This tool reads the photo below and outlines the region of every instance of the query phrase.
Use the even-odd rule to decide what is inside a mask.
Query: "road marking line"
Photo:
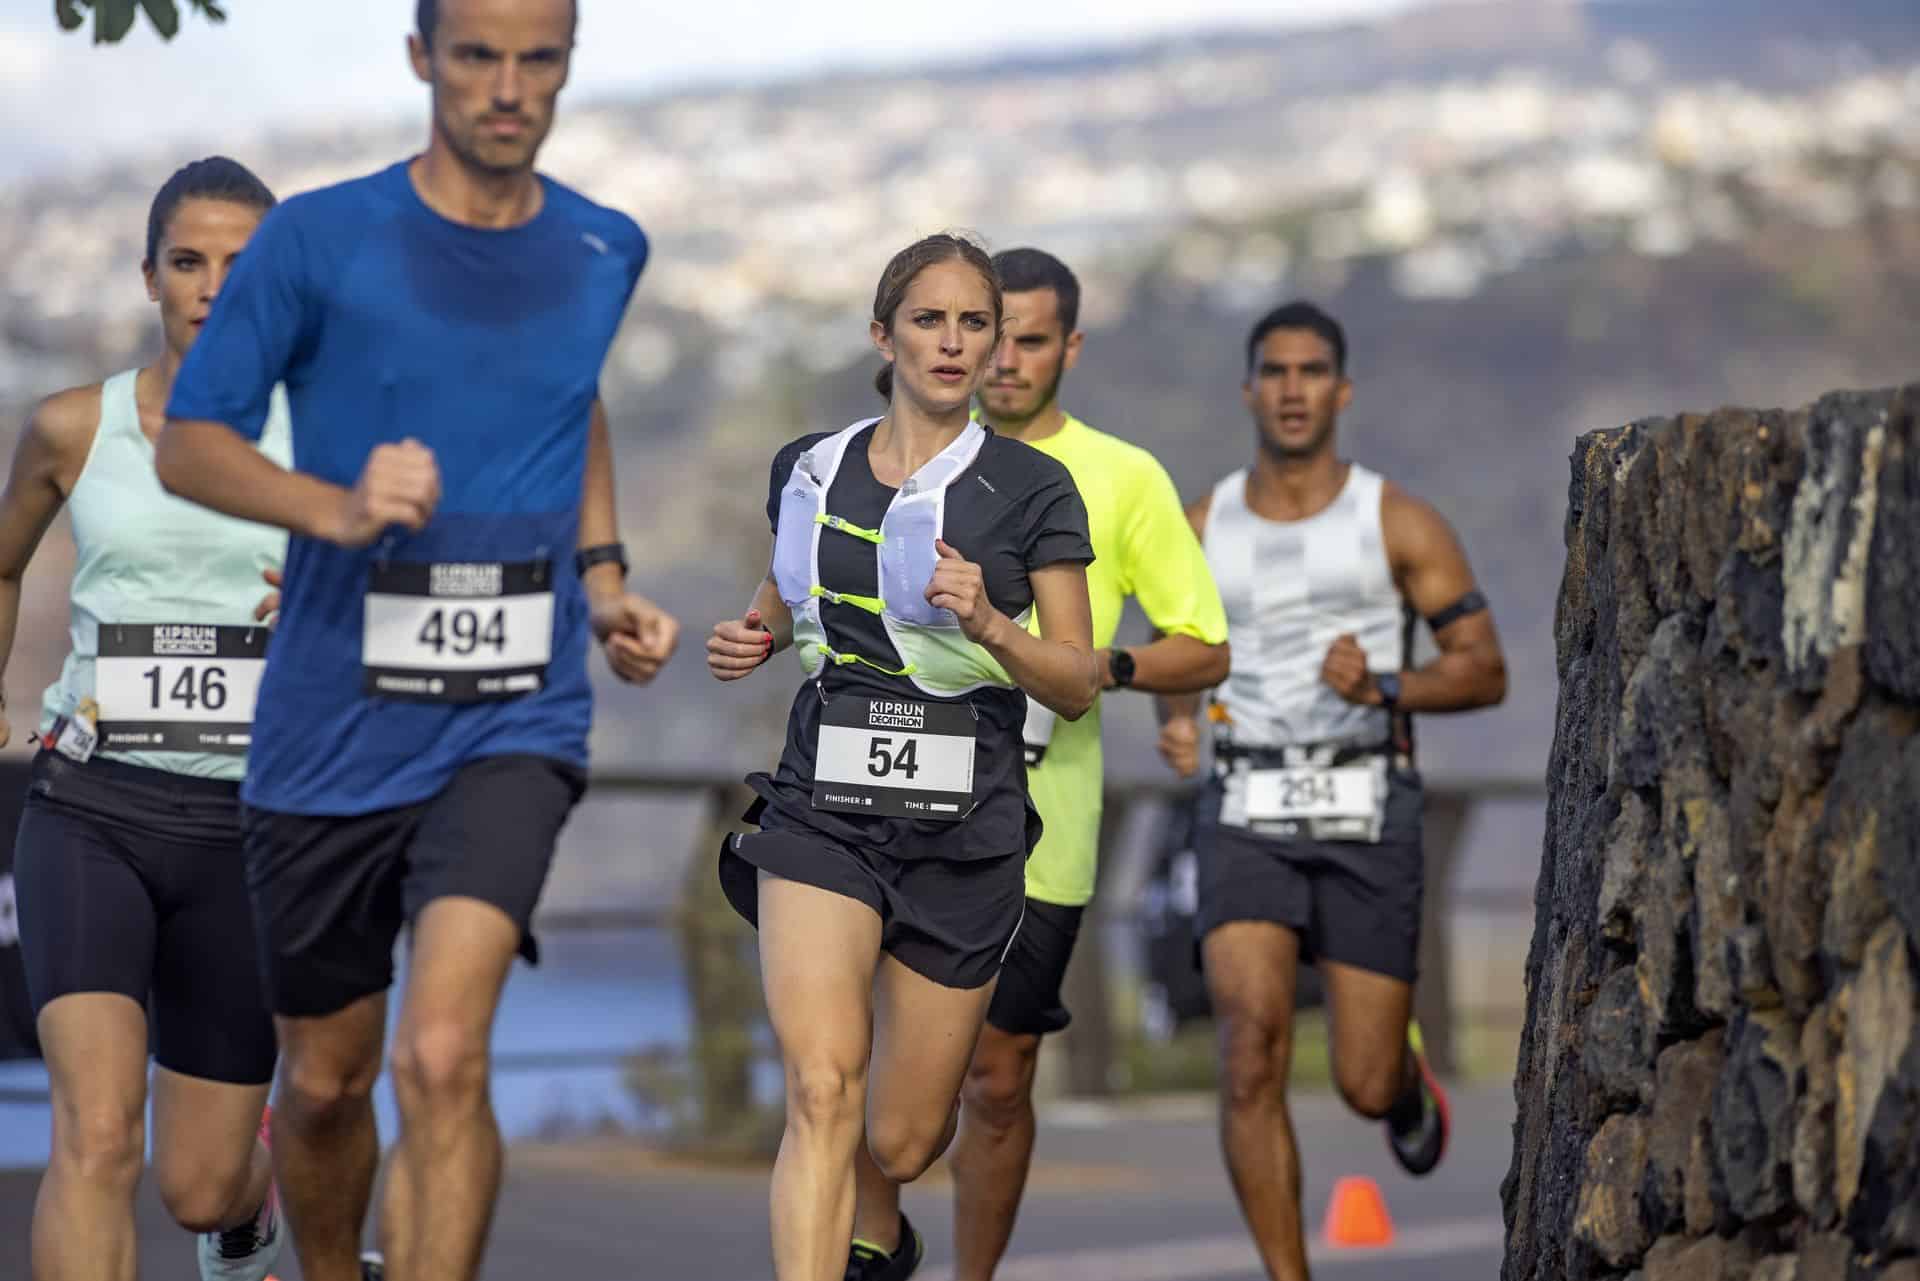
[[[1010,1257],[995,1274],[1003,1281],[1190,1281],[1199,1276],[1257,1274],[1262,1266],[1249,1238],[1240,1233],[1139,1246],[1049,1252]],[[1397,1231],[1393,1245],[1377,1248],[1331,1248],[1315,1243],[1309,1247],[1309,1259],[1316,1268],[1333,1269],[1347,1263],[1436,1257],[1499,1246],[1505,1238],[1501,1219],[1485,1217],[1411,1225]],[[926,1281],[952,1281],[951,1268],[945,1266],[926,1273]]]

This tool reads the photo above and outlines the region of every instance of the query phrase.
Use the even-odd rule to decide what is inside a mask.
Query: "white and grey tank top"
[[[1349,704],[1320,679],[1323,660],[1336,637],[1349,632],[1360,642],[1373,672],[1397,672],[1407,664],[1411,615],[1395,583],[1383,541],[1381,475],[1352,463],[1345,485],[1329,507],[1303,520],[1275,522],[1255,514],[1246,502],[1247,468],[1228,475],[1214,487],[1203,544],[1226,610],[1232,659],[1230,677],[1213,695],[1229,719],[1231,743],[1243,747],[1283,747],[1332,744],[1366,747],[1388,743],[1392,731],[1387,710]]]

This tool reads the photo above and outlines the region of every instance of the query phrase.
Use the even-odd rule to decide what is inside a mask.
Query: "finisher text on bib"
[[[966,705],[869,698],[844,694],[833,697],[822,710],[816,754],[813,807],[879,816],[958,821],[971,812],[977,719]]]
[[[367,694],[427,702],[464,703],[514,698],[542,689],[552,650],[554,610],[550,562],[397,562],[374,565],[364,603],[363,664]]]
[[[1313,766],[1253,770],[1246,775],[1246,817],[1253,826],[1286,825],[1317,840],[1378,842],[1383,822],[1387,790],[1383,757],[1373,761],[1335,767]]]
[[[95,674],[95,700],[99,706],[99,751],[176,751],[244,755],[251,744],[251,725],[271,630],[264,625],[142,624],[100,624]]]

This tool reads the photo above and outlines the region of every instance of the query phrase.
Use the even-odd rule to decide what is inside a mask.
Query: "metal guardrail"
[[[1458,894],[1452,884],[1462,831],[1476,808],[1489,802],[1547,801],[1545,779],[1430,772],[1424,774],[1426,887],[1416,1008],[1435,1067],[1444,1072],[1456,1070],[1451,946],[1446,925],[1456,909],[1519,913],[1531,910],[1531,890],[1480,889]],[[1158,810],[1161,821],[1197,784],[1161,778],[1108,778],[1104,793],[1101,884],[1082,929],[1090,938],[1133,919],[1137,896],[1162,829],[1138,820]],[[1115,1052],[1117,1032],[1109,1015],[1114,984],[1097,947],[1081,947],[1069,976],[1069,1000],[1077,1015],[1068,1039],[1074,1091],[1103,1094],[1109,1088],[1107,1067]],[[700,799],[712,823],[698,838],[711,847],[744,807],[746,794],[739,775],[706,768],[596,772],[594,792]],[[713,894],[710,862],[696,855],[680,903],[667,909],[617,907],[546,913],[541,918],[542,930],[671,927],[695,932],[712,927]],[[1114,848],[1125,840],[1131,849]]]
[[[629,903],[542,911],[536,924],[542,932],[670,930],[677,935],[695,1016],[688,1066],[692,1089],[713,1096],[701,1110],[716,1128],[743,1105],[747,1079],[763,1038],[756,1035],[758,984],[742,924],[721,900],[706,852],[716,846],[719,832],[735,828],[748,796],[737,772],[703,768],[596,772],[590,794],[670,798],[699,804],[706,817],[677,902],[647,907]],[[1457,909],[1520,913],[1532,909],[1530,891],[1497,889],[1457,893],[1451,885],[1461,832],[1477,806],[1493,801],[1546,801],[1544,780],[1428,774],[1425,779],[1427,884],[1416,1007],[1435,1066],[1444,1073],[1456,1067],[1448,917]],[[1195,784],[1159,779],[1109,778],[1104,795],[1101,885],[1082,928],[1089,941],[1134,923],[1137,897],[1165,829],[1160,826]],[[1067,981],[1076,1019],[1067,1036],[1067,1087],[1074,1093],[1101,1094],[1112,1089],[1110,1071],[1122,1033],[1112,1017],[1114,988],[1128,976],[1111,974],[1101,946],[1081,946]],[[500,1070],[537,1070],[620,1063],[627,1055],[617,1050],[548,1052],[531,1047],[501,1054]],[[43,1102],[42,1090],[0,1089],[0,1104]]]

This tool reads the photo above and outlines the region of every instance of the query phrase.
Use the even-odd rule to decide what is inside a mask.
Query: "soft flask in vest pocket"
[[[802,453],[782,491],[774,554],[774,580],[793,617],[795,649],[808,676],[817,676],[826,664],[861,663],[907,679],[923,692],[949,698],[986,686],[1013,688],[1013,681],[987,651],[965,638],[952,612],[932,606],[924,594],[939,558],[934,543],[943,536],[946,495],[951,484],[973,463],[986,437],[985,429],[971,421],[956,440],[907,479],[893,498],[878,530],[861,528],[827,511],[827,497],[848,448],[878,418],[859,421]],[[822,608],[859,608],[879,616],[904,665],[896,669],[868,656],[838,653],[828,644]],[[857,538],[874,546],[879,595],[866,597],[839,591],[820,582],[820,540],[829,537]],[[1025,627],[1032,609],[1014,621]]]

